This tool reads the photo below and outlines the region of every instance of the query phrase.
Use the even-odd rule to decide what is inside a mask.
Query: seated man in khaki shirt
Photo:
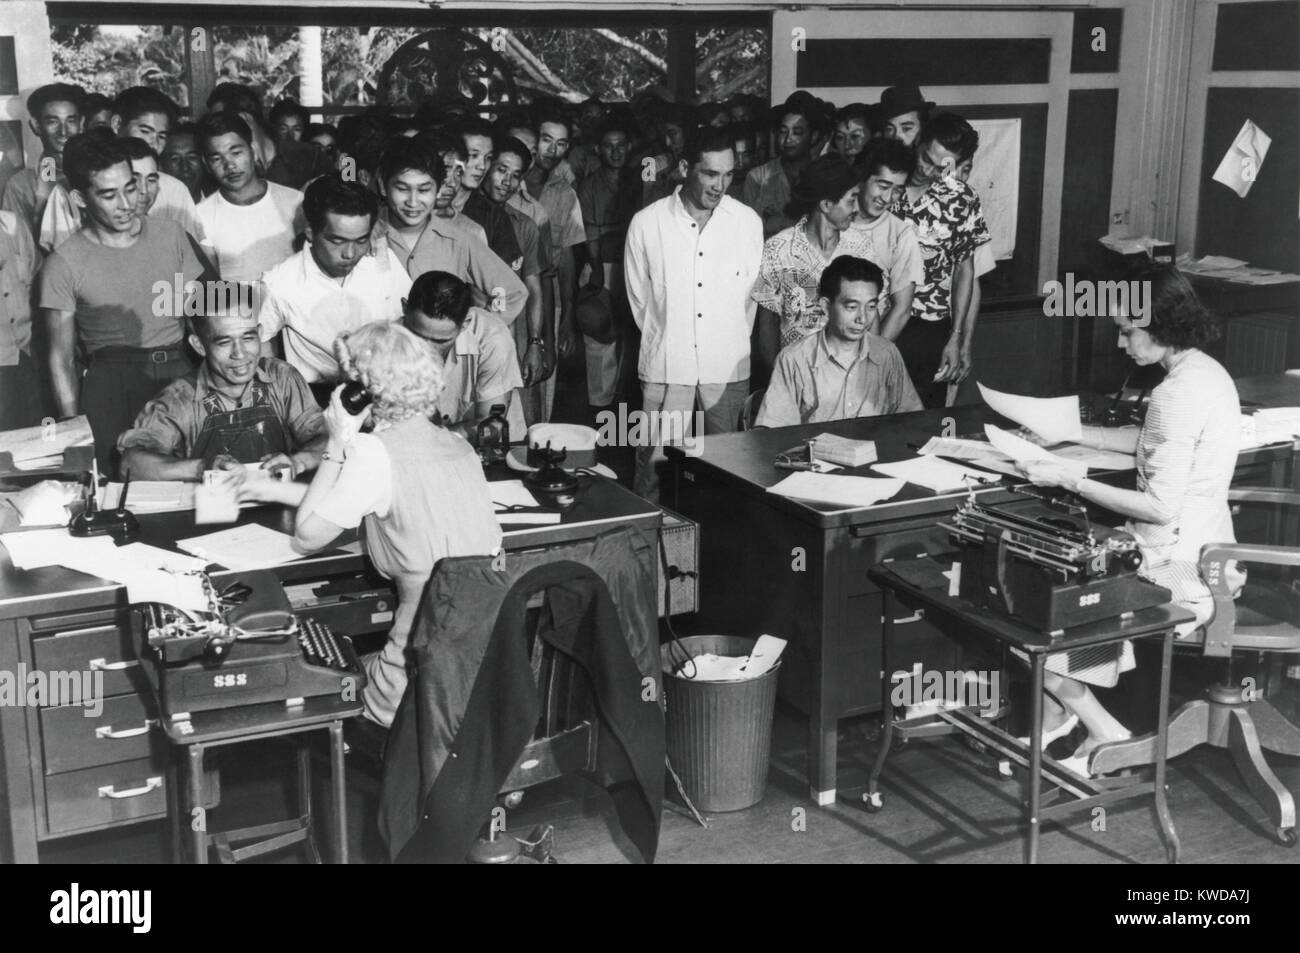
[[[825,328],[781,350],[754,426],[775,427],[897,413],[923,409],[896,345],[866,329],[875,325],[883,276],[878,266],[864,259],[842,255],[831,262],[823,272],[817,289],[828,320]]]

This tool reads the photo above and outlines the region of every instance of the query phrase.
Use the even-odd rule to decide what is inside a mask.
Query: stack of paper
[[[69,446],[89,446],[94,443],[87,416],[81,415],[65,421],[0,432],[0,452],[10,453],[17,469],[36,469],[61,463],[63,451]]]
[[[960,491],[988,482],[992,479],[987,473],[931,456],[919,456],[912,459],[875,465],[873,469],[892,477],[901,479],[937,493],[944,493]]]
[[[193,482],[173,481],[150,481],[132,480],[127,498],[127,508],[137,514],[174,512],[194,509],[194,500],[197,484]],[[110,482],[99,492],[99,504],[102,509],[116,508],[123,487],[122,483]]]
[[[815,436],[814,455],[818,460],[849,467],[859,467],[877,460],[877,452],[875,442],[867,440],[856,440],[828,433]]]
[[[865,507],[893,497],[903,488],[904,481],[900,479],[879,479],[863,477],[834,475],[800,471],[768,488],[768,492],[799,500],[836,505],[847,509]]]

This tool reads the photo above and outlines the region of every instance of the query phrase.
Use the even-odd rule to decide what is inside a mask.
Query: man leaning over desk
[[[133,427],[120,435],[117,445],[123,456],[122,470],[135,479],[198,481],[206,469],[226,470],[241,478],[247,466],[286,471],[290,478],[317,468],[327,435],[323,415],[302,375],[286,362],[260,355],[261,346],[257,316],[237,313],[193,317],[189,342],[204,360],[198,370],[173,381],[144,406]]]

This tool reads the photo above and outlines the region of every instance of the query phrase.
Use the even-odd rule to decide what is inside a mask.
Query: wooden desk
[[[880,462],[906,459],[931,436],[982,432],[983,422],[1005,422],[981,405],[704,437],[695,457],[678,448],[666,449],[674,470],[662,489],[669,507],[700,524],[700,630],[749,637],[770,633],[789,640],[779,684],[780,697],[808,716],[808,772],[811,794],[818,804],[834,803],[836,792],[837,722],[841,718],[880,710],[881,594],[879,586],[867,577],[868,568],[887,559],[950,549],[948,535],[935,524],[953,511],[962,494],[937,495],[908,484],[894,499],[866,508],[838,512],[765,492],[788,474],[771,466],[776,454],[824,431],[876,442]],[[1242,452],[1236,478],[1239,484],[1296,487],[1293,443]],[[949,669],[950,642],[934,627],[923,619],[902,623],[901,642],[928,668]],[[1300,380],[1279,375],[1239,381],[1243,399],[1269,405],[1300,405]],[[996,503],[1013,498],[1004,485],[979,491],[982,501]]]
[[[40,842],[167,816],[168,785],[151,781],[165,776],[169,756],[150,689],[133,642],[124,587],[59,567],[19,572],[0,546],[0,672],[85,671],[91,666],[103,673],[103,710],[98,718],[83,717],[81,705],[51,707],[0,706],[0,861],[37,862]],[[556,525],[504,526],[506,551],[521,551],[584,539],[622,524],[658,534],[662,511],[617,484],[599,477],[583,477],[577,502]],[[367,560],[355,553],[333,549],[276,568],[276,573],[285,584],[323,582],[355,576],[368,570]],[[174,542],[212,529],[194,525],[192,512],[140,516],[143,542],[174,550]],[[260,507],[243,511],[240,522],[254,521],[282,531],[292,530],[291,513],[278,507]],[[508,477],[503,464],[492,478]],[[365,631],[386,629],[386,620]]]

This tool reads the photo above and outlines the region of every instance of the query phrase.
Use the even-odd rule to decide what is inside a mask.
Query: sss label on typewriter
[[[275,574],[264,571],[236,574],[234,581],[218,592],[207,576],[202,577],[208,608],[202,612],[151,603],[136,608],[145,655],[156,663],[148,671],[163,712],[170,718],[198,711],[272,702],[297,703],[309,697],[334,696],[350,702],[358,699],[366,678],[351,642],[313,619],[296,617]]]

